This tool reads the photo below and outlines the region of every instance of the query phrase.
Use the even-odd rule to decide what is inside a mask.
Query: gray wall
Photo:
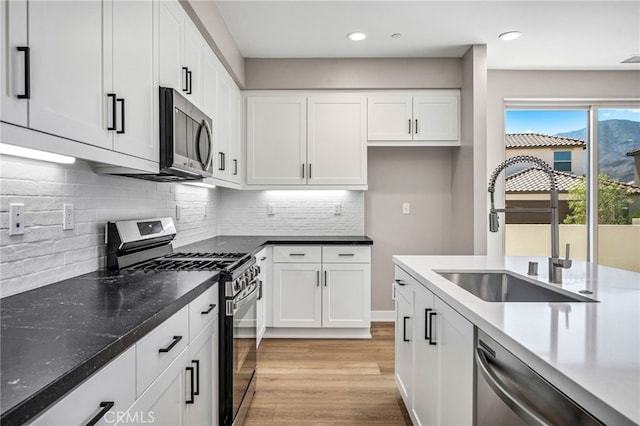
[[[392,284],[394,277],[391,255],[397,254],[451,254],[452,199],[451,182],[451,159],[454,148],[418,147],[369,147],[368,154],[369,189],[365,194],[365,233],[375,241],[372,250],[372,310],[393,310],[394,306],[391,298]],[[402,214],[402,205],[405,201],[411,204],[411,213],[407,215]]]
[[[504,144],[504,99],[514,98],[543,100],[548,99],[581,99],[590,100],[620,98],[640,99],[640,71],[523,71],[489,70],[487,78],[487,146],[486,150],[487,164],[485,182],[487,182],[490,174],[505,157]],[[503,255],[503,236],[502,231],[498,233],[487,233],[487,253],[491,255]],[[497,188],[496,195],[503,196],[504,189]],[[503,205],[503,200],[496,197],[498,205]],[[484,198],[488,199],[485,189]]]
[[[254,59],[246,58],[245,63],[245,89],[269,89],[400,89],[439,88],[459,88],[461,83],[461,60],[457,58],[404,58],[382,59]]]

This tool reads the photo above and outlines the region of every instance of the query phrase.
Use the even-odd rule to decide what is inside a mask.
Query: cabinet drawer
[[[403,270],[396,266],[395,268],[396,294],[401,296],[405,298],[408,302],[412,303],[412,291],[416,285],[420,285],[416,280]]]
[[[145,389],[151,384],[160,373],[165,370],[168,366],[188,345],[189,319],[189,308],[186,306],[164,322],[144,337],[136,344],[137,376],[137,391],[136,395],[140,396]]]
[[[219,292],[218,293],[219,284],[215,284],[199,296],[189,304],[189,342],[192,342],[193,340],[200,332],[219,312],[218,298]]]
[[[95,373],[52,407],[34,420],[31,424],[38,425],[87,424],[104,410],[110,411],[112,417],[114,412],[124,412],[132,405],[135,399],[135,370],[136,366],[135,353],[135,347],[131,347]],[[113,416],[109,423],[109,417],[102,416],[96,425],[106,425],[113,422]],[[113,405],[100,406],[103,402],[108,403],[113,403]]]
[[[346,246],[323,246],[322,253],[324,263],[370,263],[370,247],[365,247],[348,245]]]
[[[293,262],[310,263],[319,263],[322,259],[321,255],[322,251],[322,246],[274,246],[274,262],[284,262],[289,263]]]

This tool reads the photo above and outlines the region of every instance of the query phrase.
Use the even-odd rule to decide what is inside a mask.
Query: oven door
[[[257,359],[256,340],[256,305],[258,288],[256,285],[251,292],[240,300],[234,301],[233,326],[233,392],[232,397],[234,424],[240,424],[252,399],[253,391],[252,381],[256,370]]]

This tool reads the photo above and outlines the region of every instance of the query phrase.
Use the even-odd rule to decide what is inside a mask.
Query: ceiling
[[[620,64],[623,59],[640,54],[640,0],[614,1],[483,1],[381,0],[377,1],[357,0],[288,0],[282,1],[214,0],[243,56],[250,58],[350,58],[429,57],[461,57],[471,44],[487,44],[488,68],[493,69],[611,70],[640,70],[640,64]],[[524,35],[515,41],[505,42],[497,38],[498,34],[512,30],[520,30]],[[345,34],[355,31],[366,32],[367,38],[360,42],[350,41]],[[391,38],[393,33],[401,33],[401,38]]]

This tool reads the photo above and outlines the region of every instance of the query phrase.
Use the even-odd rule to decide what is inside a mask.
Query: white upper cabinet
[[[28,47],[27,14],[27,0],[5,1],[0,3],[0,21],[3,28],[0,32],[0,52],[2,60],[2,78],[0,78],[0,120],[22,126],[28,126],[28,102],[25,98],[29,93],[29,83],[26,77],[27,65],[30,59],[30,52],[27,51]]]
[[[113,150],[120,152],[158,162],[159,152],[157,130],[158,126],[157,99],[157,81],[154,64],[154,26],[156,3],[149,0],[132,2],[116,1],[112,3],[112,28],[105,26],[105,35],[111,28],[113,60],[107,62],[105,76],[112,74],[112,81],[105,81],[105,88],[112,82],[110,91],[105,95],[106,102],[112,107],[115,97],[115,108],[107,115],[112,127],[116,127],[113,137]],[[109,92],[115,94],[108,97]],[[116,116],[112,116],[115,110]]]
[[[307,180],[310,185],[367,185],[366,101],[364,96],[335,96],[320,96],[308,98],[308,128],[307,153],[308,169]]]
[[[302,96],[290,97],[247,97],[247,184],[286,185],[300,185],[306,183],[306,97]]]
[[[106,130],[107,100],[103,88],[103,71],[111,60],[103,49],[103,12],[108,17],[111,4],[93,1],[77,2],[28,1],[28,35],[30,54],[30,78],[31,92],[29,100],[29,127],[37,130],[109,149],[113,148],[112,135]]]
[[[182,69],[184,73],[183,79],[185,84],[186,92],[182,91],[188,99],[196,106],[201,107],[204,95],[202,90],[203,68],[202,64],[205,47],[205,42],[195,25],[185,13],[184,26],[184,41],[183,62]],[[207,45],[205,49],[209,49]]]
[[[366,104],[364,96],[354,95],[328,94],[317,96],[248,96],[247,101],[247,184],[252,185],[290,185],[351,186],[364,188],[367,181],[366,131]]]
[[[460,94],[458,90],[431,90],[412,94],[376,94],[368,97],[368,135],[369,145],[392,145],[435,146],[439,145],[448,146],[460,145]]]

